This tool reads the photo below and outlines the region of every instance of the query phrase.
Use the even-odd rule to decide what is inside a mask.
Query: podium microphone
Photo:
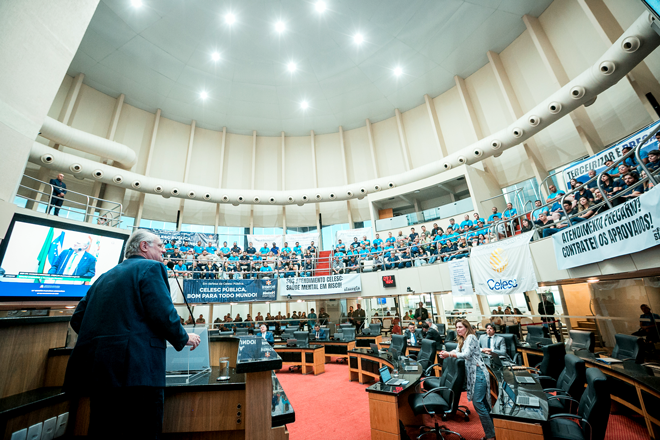
[[[191,317],[192,317],[193,323],[193,328],[197,327],[196,326],[196,321],[194,318],[194,316],[182,287],[180,281],[179,283],[178,274],[177,276],[176,272],[174,277],[181,292],[185,303]]]

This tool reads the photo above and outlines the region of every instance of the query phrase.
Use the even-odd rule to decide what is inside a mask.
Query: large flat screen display
[[[20,215],[16,215],[0,248],[0,300],[34,300],[45,301],[61,299],[71,300],[83,298],[90,287],[98,277],[115,266],[122,260],[124,246],[127,236],[119,233],[115,233],[44,219]]]
[[[660,0],[642,0],[642,1],[653,14],[658,18],[660,18]]]

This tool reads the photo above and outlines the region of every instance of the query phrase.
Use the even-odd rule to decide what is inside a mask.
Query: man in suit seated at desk
[[[418,337],[415,333],[415,324],[414,322],[410,322],[407,329],[406,329],[404,333],[404,337],[407,342],[409,346],[416,346],[421,343],[421,342]]]
[[[264,324],[263,323],[260,327],[260,332],[259,336],[260,336],[272,345],[274,344],[274,337],[272,332],[268,331],[268,327]]]
[[[91,248],[91,238],[87,240],[81,238],[70,248],[61,252],[54,263],[48,271],[49,274],[68,275],[90,278],[94,278],[97,259],[87,251]]]
[[[486,334],[479,337],[479,343],[482,352],[486,354],[490,354],[494,353],[500,356],[506,356],[506,351],[504,339],[500,336],[495,334],[495,329],[493,323],[486,323]]]
[[[315,340],[327,340],[328,338],[327,329],[323,328],[323,330],[318,323],[314,326],[314,330],[311,335],[311,338]]]
[[[424,338],[425,339],[430,339],[436,342],[436,347],[440,347],[442,344],[442,338],[438,331],[430,327],[429,323],[427,322],[426,322],[422,324],[422,330]]]

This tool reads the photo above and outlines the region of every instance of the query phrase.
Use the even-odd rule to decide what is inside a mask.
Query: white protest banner
[[[578,223],[553,235],[554,247],[558,269],[568,269],[602,261],[607,259],[640,251],[660,244],[660,229],[654,221],[660,218],[660,190],[656,187],[646,193],[623,204],[606,211],[586,221]]]
[[[470,276],[469,261],[465,258],[449,261],[449,267],[452,289],[452,293],[459,296],[470,295],[473,293],[472,281]]]
[[[316,295],[361,292],[361,279],[359,274],[341,274],[337,275],[310,277],[295,277],[283,279],[285,286],[281,294],[283,296],[290,295],[294,296],[299,295]]]
[[[505,240],[473,248],[469,259],[472,275],[475,285],[475,293],[484,295],[493,294],[499,295],[521,293],[534,290],[538,287],[529,246],[529,242],[533,232],[529,232]]]
[[[318,232],[313,232],[309,233],[289,234],[285,235],[285,240],[288,244],[288,245],[292,250],[295,246],[295,243],[298,242],[301,247],[304,251],[311,243],[313,241],[316,248],[319,249],[319,236]]]
[[[609,160],[615,161],[619,159],[624,155],[622,149],[627,146],[634,148],[648,135],[659,130],[660,126],[660,121],[658,121],[632,134],[608,148],[575,164],[570,165],[563,170],[563,174],[567,188],[570,188],[570,180],[574,178],[583,183],[589,180],[588,171],[594,170],[599,174],[606,169],[605,162]],[[640,154],[643,159],[649,151],[660,148],[655,138],[651,138],[641,149]]]
[[[277,247],[281,249],[283,245],[284,240],[282,235],[247,235],[248,244],[251,242],[254,248],[258,251],[262,248],[263,244],[266,244],[269,249],[272,248],[272,243],[276,243]]]

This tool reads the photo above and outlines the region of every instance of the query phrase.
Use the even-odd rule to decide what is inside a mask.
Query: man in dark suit
[[[51,179],[49,182],[52,187],[52,195],[50,199],[47,214],[50,214],[51,209],[54,207],[54,215],[57,216],[59,215],[60,208],[63,204],[64,196],[67,192],[66,185],[63,181],[64,176],[61,172],[56,179]]]
[[[480,348],[482,353],[490,354],[494,353],[500,356],[506,356],[506,347],[504,339],[500,336],[495,334],[495,329],[493,323],[486,323],[486,334],[480,336],[479,341]]]
[[[180,351],[187,345],[196,348],[201,340],[198,335],[186,332],[172,303],[165,266],[161,262],[165,250],[159,237],[144,230],[136,230],[127,241],[124,261],[98,278],[78,305],[70,322],[72,329],[78,333],[78,339],[68,362],[64,387],[71,393],[90,396],[90,438],[99,439],[142,438],[157,438],[162,430],[165,380],[166,340]]]
[[[418,334],[416,334],[415,328],[415,324],[412,322],[410,322],[407,329],[406,329],[404,333],[404,337],[408,344],[408,345],[412,346],[416,346],[421,342]]]
[[[440,347],[442,343],[442,338],[438,331],[430,327],[428,323],[425,322],[422,326],[422,330],[424,338],[425,339],[430,339],[436,342],[436,347]]]
[[[428,311],[428,310],[423,307],[423,302],[419,302],[419,306],[416,310],[414,315],[415,321],[416,321],[420,324],[425,321],[429,318]]]
[[[71,248],[63,251],[59,254],[56,261],[48,270],[48,274],[69,275],[78,276],[86,278],[93,278],[95,274],[95,268],[97,260],[94,256],[87,252],[92,244],[88,241],[78,240]]]
[[[269,344],[273,345],[274,343],[274,337],[272,332],[268,331],[268,327],[264,324],[263,323],[260,327],[260,332],[259,336],[266,340]]]
[[[328,336],[327,335],[327,331],[325,328],[321,329],[319,324],[316,324],[312,333],[312,338],[316,340],[327,340]]]
[[[356,335],[359,332],[363,324],[366,317],[366,313],[365,313],[364,309],[361,308],[361,304],[359,302],[357,305],[357,309],[353,312],[353,316],[356,329]]]

